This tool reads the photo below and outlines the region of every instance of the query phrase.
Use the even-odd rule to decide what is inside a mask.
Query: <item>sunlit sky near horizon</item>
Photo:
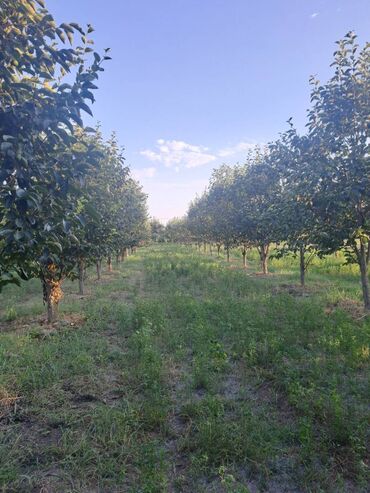
[[[82,25],[89,23],[94,26],[95,49],[100,53],[104,47],[111,47],[112,61],[107,62],[101,77],[93,109],[95,121],[100,121],[105,136],[116,130],[128,163],[148,194],[150,214],[164,221],[184,214],[191,199],[205,188],[212,170],[224,162],[231,164],[242,162],[251,146],[275,139],[286,127],[286,120],[291,117],[300,130],[304,130],[306,110],[309,105],[309,77],[314,74],[322,81],[331,75],[330,65],[336,41],[350,30],[356,30],[361,45],[370,40],[370,0],[362,0],[62,0],[47,0],[47,6],[58,22],[78,22]]]

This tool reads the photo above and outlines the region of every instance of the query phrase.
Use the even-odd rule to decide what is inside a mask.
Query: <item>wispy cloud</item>
[[[167,167],[174,167],[177,172],[181,168],[193,168],[208,164],[216,160],[216,156],[208,151],[208,148],[203,146],[190,144],[179,140],[170,140],[158,139],[155,150],[148,149],[140,152],[141,155],[154,162],[159,162],[163,164]]]
[[[255,148],[257,144],[243,141],[233,146],[224,148],[218,151],[218,156],[223,158],[225,157],[229,157],[238,154],[242,153],[246,153],[250,150]]]
[[[211,152],[208,147],[200,145],[195,145],[179,140],[172,140],[158,139],[156,145],[155,149],[148,149],[140,151],[140,154],[153,162],[163,163],[166,167],[173,168],[177,173],[183,168],[193,168],[202,166],[224,158],[228,158],[235,157],[239,155],[244,157],[248,151],[254,148],[258,144],[255,142],[245,141],[241,141],[234,145],[222,148]]]
[[[153,178],[157,171],[155,167],[147,167],[145,168],[138,169],[134,169],[133,168],[132,173],[135,179],[139,180],[145,178]]]
[[[317,17],[318,15],[319,17],[319,12],[315,12],[313,13],[309,16],[313,19]]]

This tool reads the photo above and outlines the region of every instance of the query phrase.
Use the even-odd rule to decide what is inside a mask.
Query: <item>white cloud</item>
[[[310,16],[313,20],[315,18],[320,14],[318,12],[315,12],[310,15]]]
[[[176,172],[182,167],[189,168],[198,167],[212,162],[216,160],[216,156],[208,152],[208,148],[203,146],[193,145],[183,141],[158,139],[157,142],[156,149],[154,150],[147,149],[140,152],[141,155],[149,159],[150,161],[163,163],[167,167],[175,167]]]
[[[145,151],[141,151],[140,154],[148,158],[149,160],[154,161],[160,161],[160,156],[153,151],[151,150],[143,150]]]
[[[219,149],[220,150],[211,151],[205,146],[190,144],[180,140],[172,140],[158,139],[156,143],[155,149],[148,149],[140,151],[140,154],[145,157],[150,161],[160,163],[169,168],[171,168],[177,173],[182,169],[187,168],[189,169],[202,166],[216,161],[221,162],[221,160],[226,158],[239,159],[245,158],[248,152],[256,147],[257,142],[249,141],[241,141],[234,145]],[[259,145],[263,145],[261,142]]]
[[[232,156],[239,153],[245,153],[255,148],[256,144],[255,143],[247,142],[242,142],[244,141],[240,142],[234,146],[221,149],[218,153],[218,156],[223,158],[226,157]]]
[[[157,171],[155,167],[147,167],[145,168],[137,169],[133,169],[132,172],[133,176],[138,180],[145,178],[153,178]]]

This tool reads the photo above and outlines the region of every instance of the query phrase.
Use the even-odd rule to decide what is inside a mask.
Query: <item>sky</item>
[[[112,60],[106,63],[96,91],[96,102],[93,106],[94,121],[100,121],[105,137],[115,130],[125,151],[126,160],[147,194],[150,214],[164,222],[173,217],[185,214],[190,201],[204,190],[213,169],[224,163],[233,164],[243,161],[249,148],[277,138],[287,127],[286,121],[291,117],[299,130],[304,131],[310,92],[309,77],[314,75],[322,81],[328,80],[336,40],[340,39],[350,30],[355,30],[361,45],[370,40],[370,0],[62,0],[46,0],[47,6],[58,22],[77,22],[84,26],[91,23],[96,31],[92,34],[97,52],[110,47]]]

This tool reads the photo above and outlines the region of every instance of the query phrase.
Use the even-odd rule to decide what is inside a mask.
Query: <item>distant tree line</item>
[[[150,233],[151,241],[155,243],[164,243],[168,242],[173,243],[187,243],[190,238],[190,233],[188,229],[188,224],[185,218],[178,218],[176,217],[168,221],[166,225],[161,222],[155,218],[151,218],[150,223]]]

